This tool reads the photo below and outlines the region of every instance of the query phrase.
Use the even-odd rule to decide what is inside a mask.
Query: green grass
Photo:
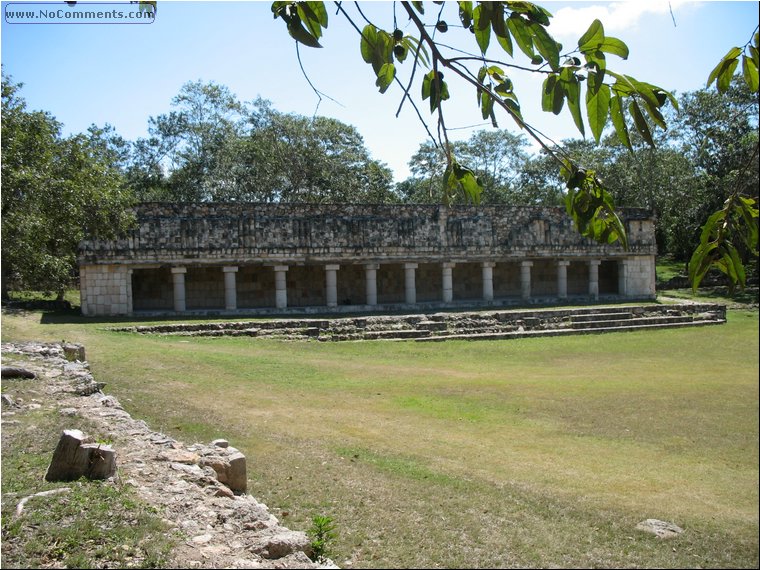
[[[486,342],[450,341],[438,344],[368,342],[358,343],[285,342],[265,339],[153,337],[107,331],[107,323],[31,313],[4,317],[3,339],[34,338],[83,342],[94,373],[132,414],[186,442],[224,437],[249,456],[250,490],[293,528],[307,530],[315,515],[331,516],[340,531],[331,552],[338,565],[360,567],[757,567],[758,558],[758,311],[730,311],[727,325],[688,329]],[[644,518],[668,519],[687,530],[680,538],[665,542],[633,529]]]
[[[656,260],[656,279],[658,284],[667,282],[671,279],[678,276],[686,276],[686,263],[682,261],[676,261],[669,257],[665,256],[658,256]]]

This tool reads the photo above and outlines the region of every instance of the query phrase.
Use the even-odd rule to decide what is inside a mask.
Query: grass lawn
[[[133,415],[186,442],[224,437],[247,455],[251,491],[291,528],[307,530],[314,515],[328,515],[337,522],[338,537],[328,554],[342,567],[758,567],[758,312],[730,310],[727,325],[687,329],[500,341],[425,343],[379,341],[351,343],[286,342],[268,339],[152,337],[106,331],[108,324],[78,317],[33,313],[3,316],[3,340],[29,339],[84,342],[93,372]],[[646,517],[672,521],[686,530],[675,540],[662,541],[633,528]]]

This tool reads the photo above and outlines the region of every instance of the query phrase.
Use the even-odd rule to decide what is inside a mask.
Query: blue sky
[[[278,111],[313,115],[319,103],[299,68],[294,45],[282,22],[271,17],[270,2],[191,2],[162,0],[155,22],[149,25],[25,25],[2,22],[1,57],[5,72],[24,85],[21,93],[30,108],[48,111],[64,124],[65,133],[82,132],[91,124],[111,123],[124,138],[131,139],[146,135],[149,117],[170,111],[170,102],[185,82],[198,79],[226,85],[240,100],[269,99]],[[758,2],[635,1],[625,2],[538,2],[555,14],[549,31],[566,46],[573,46],[595,17],[604,22],[606,34],[624,40],[632,53],[627,61],[617,60],[608,67],[673,91],[682,92],[704,87],[709,72],[732,46],[746,44],[758,23]],[[329,6],[330,22],[322,41],[324,49],[300,48],[304,67],[315,86],[337,102],[324,98],[317,112],[356,126],[374,157],[391,167],[398,181],[408,176],[407,161],[427,136],[411,107],[407,104],[396,119],[401,93],[393,88],[384,94],[377,93],[371,68],[361,60],[358,33]],[[513,76],[526,120],[556,140],[579,136],[567,111],[559,117],[540,111],[540,77]],[[447,126],[486,128],[475,104],[475,94],[451,85],[452,99],[447,108]],[[393,28],[393,3],[381,1],[362,3],[364,12],[374,23],[389,30]],[[455,138],[469,138],[474,128],[451,131]],[[432,126],[435,122],[423,105],[419,106]],[[499,126],[517,131],[504,117]]]

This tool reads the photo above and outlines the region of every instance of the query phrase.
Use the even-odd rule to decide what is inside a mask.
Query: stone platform
[[[145,334],[200,336],[237,336],[264,337],[297,340],[336,341],[386,340],[442,341],[454,339],[474,340],[501,339],[538,336],[552,336],[722,324],[726,322],[726,309],[724,305],[687,303],[674,305],[647,304],[531,310],[462,312],[441,312],[425,314],[379,316],[359,316],[343,318],[315,318],[236,321],[221,323],[177,324],[123,327],[112,330]]]

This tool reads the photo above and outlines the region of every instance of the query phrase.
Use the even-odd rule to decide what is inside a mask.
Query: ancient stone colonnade
[[[628,252],[618,245],[600,244],[580,236],[562,208],[486,206],[464,207],[405,205],[211,204],[142,204],[136,208],[137,226],[124,238],[113,241],[88,240],[80,244],[79,261],[83,315],[116,315],[193,313],[218,314],[364,311],[466,306],[503,306],[571,299],[580,302],[602,299],[652,299],[655,295],[655,243],[653,222],[648,211],[633,209],[620,211],[629,235]]]

